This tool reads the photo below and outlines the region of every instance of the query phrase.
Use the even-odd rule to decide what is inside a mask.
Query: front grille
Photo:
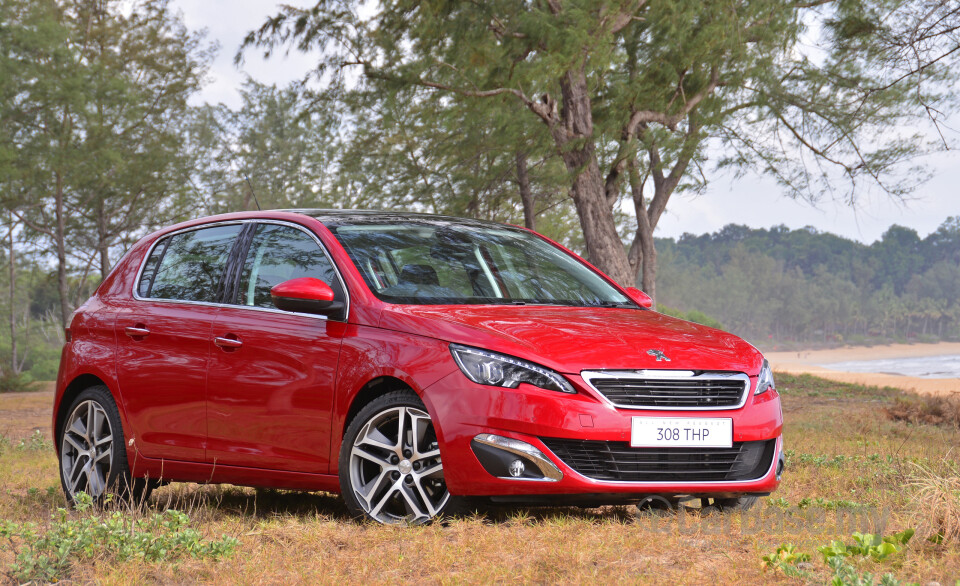
[[[582,377],[598,391],[618,407],[636,409],[731,409],[741,406],[749,385],[749,378],[742,374],[704,374],[685,377],[669,376],[659,377],[645,373],[624,373],[584,372]]]
[[[731,448],[633,448],[626,442],[617,442],[548,438],[541,438],[545,445],[568,466],[582,475],[595,480],[634,482],[695,482],[752,480],[760,478],[770,469],[776,446],[776,440],[744,442],[735,442]]]

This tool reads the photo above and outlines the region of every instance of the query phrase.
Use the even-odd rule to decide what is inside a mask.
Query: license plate
[[[686,418],[632,417],[631,447],[708,447],[727,448],[732,447],[732,418]]]

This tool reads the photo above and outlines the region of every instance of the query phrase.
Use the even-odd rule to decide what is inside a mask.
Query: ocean
[[[850,372],[881,373],[933,379],[954,378],[960,378],[960,355],[941,355],[936,356],[839,362],[822,364],[823,367],[832,370]]]

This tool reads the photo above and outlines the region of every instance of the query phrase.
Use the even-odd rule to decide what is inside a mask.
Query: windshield
[[[520,230],[487,226],[416,222],[343,224],[330,227],[350,255],[371,290],[383,301],[402,304],[542,304],[585,306],[637,306],[608,282],[576,259],[533,234]]]

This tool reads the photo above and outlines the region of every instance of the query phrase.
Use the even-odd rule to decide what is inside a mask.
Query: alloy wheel
[[[110,480],[113,458],[113,432],[107,412],[99,403],[93,400],[87,400],[78,404],[67,418],[63,433],[60,455],[62,472],[65,487],[69,492],[71,500],[81,491],[96,499],[105,493]]]
[[[349,460],[349,471],[352,491],[363,511],[374,520],[387,524],[422,524],[437,516],[443,509],[450,497],[443,478],[443,471],[437,439],[429,414],[415,407],[397,406],[378,412],[363,425],[352,445]]]

